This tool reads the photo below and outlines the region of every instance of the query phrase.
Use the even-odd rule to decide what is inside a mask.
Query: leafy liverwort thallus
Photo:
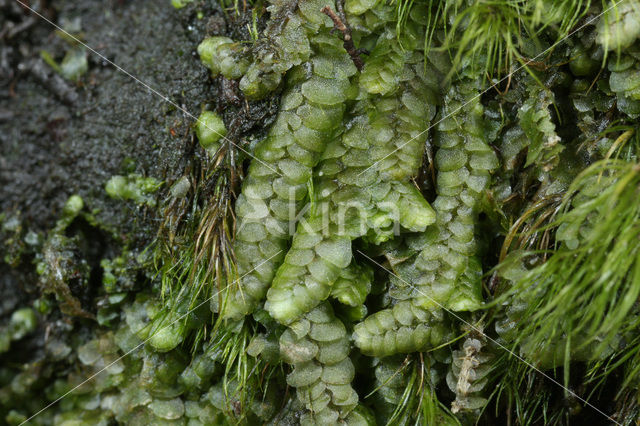
[[[80,186],[64,205],[50,205],[57,218],[49,230],[31,227],[31,208],[0,213],[1,286],[36,270],[37,284],[2,302],[0,319],[0,417],[6,424],[20,424],[49,403],[33,424],[154,424],[421,425],[602,423],[603,414],[624,425],[637,424],[640,377],[640,196],[640,166],[640,0],[589,2],[581,0],[494,1],[269,0],[254,4],[173,0],[166,7],[189,23],[189,37],[198,36],[201,83],[212,84],[196,121],[188,124],[199,143],[187,138],[178,160],[145,171],[128,158],[100,179],[97,192]],[[124,226],[113,225],[105,207],[118,205],[137,215]],[[147,250],[136,244],[156,238]],[[27,362],[18,357],[36,347]],[[179,141],[172,122],[167,134]]]

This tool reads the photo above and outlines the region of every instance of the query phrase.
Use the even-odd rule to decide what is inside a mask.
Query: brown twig
[[[508,92],[511,84],[511,80],[513,73],[509,73],[507,76],[507,84],[504,90],[505,91],[500,91],[496,85],[493,81],[492,82],[488,73],[486,73],[486,76],[489,81],[491,81],[491,84],[495,91],[501,96],[505,96]]]
[[[339,12],[342,17],[340,16],[328,6],[323,7],[320,11],[330,17],[334,23],[335,28],[343,34],[343,46],[350,56],[357,69],[361,71],[364,65],[363,61],[360,57],[360,52],[355,46],[352,39],[351,32],[343,12],[342,11],[341,3],[338,0],[337,7]]]

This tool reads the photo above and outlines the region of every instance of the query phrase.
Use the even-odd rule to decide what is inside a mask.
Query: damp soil
[[[69,237],[80,236],[79,257],[90,268],[89,288],[79,292],[71,288],[88,312],[95,311],[94,297],[101,280],[100,259],[117,257],[124,249],[142,252],[156,236],[161,220],[160,209],[109,198],[104,186],[112,176],[135,174],[152,177],[165,183],[156,194],[156,205],[161,206],[171,185],[205,157],[189,129],[203,108],[221,111],[229,128],[229,137],[238,145],[250,145],[270,121],[277,108],[277,101],[273,99],[258,103],[245,102],[230,82],[211,78],[207,69],[200,63],[196,50],[199,42],[208,35],[226,35],[241,40],[250,38],[247,23],[251,22],[251,11],[225,11],[214,1],[195,2],[180,10],[173,9],[169,0],[89,0],[75,1],[33,0],[23,1],[39,13],[40,17],[24,8],[15,0],[0,0],[0,301],[0,328],[7,326],[12,312],[39,299],[43,291],[36,269],[39,250],[61,216],[64,205],[71,195],[80,195],[84,202],[84,212],[94,218],[90,223],[81,219],[66,230]],[[0,355],[0,364],[8,357],[19,359],[25,355],[14,347],[30,348],[28,359],[38,358],[37,347],[51,331],[50,325],[59,320],[65,322],[66,334],[82,326],[87,332],[97,325],[93,322],[66,318],[55,308],[32,335],[12,347],[11,354]],[[70,49],[81,49],[87,57],[88,69],[76,82],[63,78],[43,58],[43,51],[59,63]],[[68,39],[52,23],[64,29],[101,54],[104,58]]]
[[[89,210],[98,210],[98,218],[108,224],[144,232],[148,221],[153,219],[137,208],[123,209],[121,202],[109,199],[104,190],[105,183],[112,175],[135,173],[164,180],[180,172],[179,163],[187,145],[193,142],[186,135],[192,119],[143,85],[149,86],[196,116],[201,107],[216,95],[204,66],[199,64],[195,49],[205,30],[206,22],[192,21],[162,1],[80,1],[42,2],[39,12],[61,27],[72,27],[75,35],[139,80],[135,80],[87,50],[89,70],[77,83],[66,81],[40,58],[40,51],[45,50],[55,58],[61,58],[70,46],[50,24],[18,7],[13,0],[7,0],[3,8],[15,13],[5,13],[3,26],[36,18],[31,27],[2,42],[0,55],[3,59],[0,100],[0,211],[19,215],[26,227],[45,232],[53,225],[68,197],[74,193],[82,196]]]

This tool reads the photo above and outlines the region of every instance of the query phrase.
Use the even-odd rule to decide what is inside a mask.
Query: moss
[[[547,48],[603,9],[583,1],[535,2],[400,1],[396,3],[348,0],[345,4],[316,0],[308,2],[276,1],[226,15],[232,39],[211,19],[197,51],[215,90],[191,129],[200,142],[186,138],[178,167],[156,164],[151,171],[168,183],[134,173],[133,162],[105,184],[107,195],[160,222],[156,239],[141,254],[143,243],[104,223],[91,195],[81,191],[66,200],[48,233],[31,229],[26,216],[18,211],[2,212],[3,256],[11,268],[28,268],[33,256],[40,276],[34,308],[22,300],[1,311],[0,348],[8,361],[0,369],[0,405],[7,422],[16,422],[103,370],[43,414],[38,422],[66,424],[478,424],[597,423],[595,415],[566,395],[589,399],[630,424],[637,409],[637,225],[637,55],[633,3],[583,27],[564,43]],[[181,20],[190,22],[212,8],[202,2],[172,2]],[[38,339],[46,341],[37,362],[16,362],[11,352]],[[517,361],[505,347],[571,390],[567,394]],[[247,117],[271,108],[276,112],[272,121]],[[87,226],[97,242],[88,245]]]
[[[6,328],[0,329],[0,353],[7,352],[10,348],[11,341],[16,341],[21,339],[34,331],[38,323],[38,319],[35,312],[30,308],[22,308],[13,312],[8,325]]]
[[[132,174],[127,176],[122,176],[118,175],[111,177],[105,186],[105,190],[110,197],[123,200],[131,200],[138,204],[145,204],[151,207],[156,206],[156,201],[152,194],[156,192],[160,187],[162,183],[151,177],[144,177],[136,174]]]
[[[178,9],[182,8],[186,6],[194,0],[171,0],[171,4],[174,8]]]
[[[49,65],[58,73],[63,77],[69,80],[77,82],[83,75],[87,73],[89,65],[88,66],[87,54],[82,46],[68,50],[59,65],[48,52],[43,50],[41,56],[45,62]]]
[[[235,247],[240,283],[233,283],[230,292],[221,295],[224,306],[213,308],[222,311],[224,316],[237,318],[252,312],[265,295],[269,284],[285,255],[285,249],[290,237],[289,228],[294,225],[295,217],[302,209],[313,167],[318,163],[325,145],[335,135],[345,109],[343,102],[349,98],[351,85],[349,79],[356,71],[348,56],[336,39],[327,35],[325,30],[313,39],[320,59],[293,70],[289,79],[290,88],[283,95],[283,104],[287,106],[279,114],[267,137],[255,150],[256,159],[251,165],[240,196],[236,204],[237,230]],[[328,82],[326,72],[334,76],[333,89],[329,93],[322,85]]]
[[[341,419],[347,418],[346,422],[349,423],[348,417],[358,402],[358,395],[350,385],[354,375],[354,367],[348,356],[349,348],[345,326],[334,316],[328,304],[324,304],[310,312],[289,330],[285,331],[280,340],[280,347],[283,358],[295,367],[287,377],[287,383],[297,389],[298,400],[302,401],[310,412],[302,420],[302,424],[336,424]]]
[[[62,217],[57,223],[55,228],[51,231],[43,245],[41,253],[38,253],[36,270],[40,278],[40,285],[44,294],[54,294],[60,305],[60,309],[67,315],[89,318],[93,318],[93,314],[82,307],[82,303],[77,294],[88,291],[90,267],[85,259],[81,256],[79,248],[82,237],[77,235],[72,237],[67,236],[65,232],[67,228],[71,224],[78,214],[82,204],[77,197],[72,196],[63,211]]]
[[[603,45],[606,49],[613,50],[627,48],[640,36],[640,27],[639,23],[640,15],[640,4],[636,1],[631,1],[627,3],[621,4],[619,8],[614,8],[606,11],[603,19],[599,21],[598,42]]]
[[[225,137],[227,130],[223,121],[218,115],[210,111],[203,111],[196,122],[195,131],[201,146],[209,152],[214,153],[219,149],[220,144],[218,143],[220,139]]]
[[[327,67],[322,47],[331,45],[336,53],[340,47],[327,37],[308,36],[310,53],[301,48],[303,58],[288,55],[287,36],[274,22],[283,16],[290,16],[290,28],[327,28],[327,20],[306,7],[288,9],[286,3],[274,5],[264,44],[249,50],[254,60],[239,84],[248,97],[260,97],[280,86],[284,74],[285,86],[279,116],[265,141],[258,145],[236,207],[238,230],[236,243],[240,280],[238,288],[212,305],[215,310],[237,320],[263,306],[271,318],[288,327],[281,338],[281,356],[295,367],[288,380],[310,412],[302,421],[334,422],[348,411],[332,408],[332,399],[321,391],[324,371],[331,363],[320,356],[323,341],[335,339],[352,326],[355,346],[365,355],[387,357],[400,353],[432,351],[450,344],[460,326],[441,310],[472,311],[483,309],[482,276],[486,269],[486,249],[492,236],[483,234],[482,214],[509,199],[515,170],[529,169],[528,175],[541,183],[540,196],[562,193],[572,176],[569,165],[563,163],[567,141],[553,90],[567,84],[568,74],[549,72],[546,90],[539,85],[540,73],[518,79],[512,94],[504,94],[498,102],[483,100],[485,79],[478,70],[494,70],[497,76],[537,38],[544,13],[559,33],[566,32],[586,10],[582,3],[553,5],[543,13],[540,5],[502,5],[498,9],[452,2],[425,15],[413,4],[399,4],[396,10],[381,4],[346,2],[347,17],[355,29],[354,38],[372,49],[350,86],[341,83],[342,67]],[[483,390],[495,359],[492,353],[485,355],[485,334],[465,339],[460,351],[444,362],[450,364],[449,385],[456,394],[452,411],[478,414],[488,399],[474,394]],[[388,287],[378,306],[366,299],[372,287],[350,244],[358,239],[365,243],[366,250],[385,255],[391,271]],[[569,69],[577,78],[594,75],[603,57],[590,38],[576,47]],[[418,175],[425,142],[438,151],[426,153],[435,180],[432,194],[433,207],[407,182]],[[323,333],[314,336],[312,323],[318,309],[327,311],[331,296],[350,307],[335,309],[342,317],[328,321]],[[612,89],[633,98],[632,80],[614,74]],[[422,50],[433,43],[443,43],[442,50],[456,49],[453,67],[444,56]],[[442,39],[428,34],[441,18],[453,23]],[[499,36],[487,30],[489,21],[506,30]],[[499,190],[502,198],[488,203],[487,192]],[[500,137],[505,138],[498,156],[491,145]],[[346,106],[339,114],[326,114],[336,105]],[[526,43],[518,28],[524,27],[530,32]],[[265,55],[264,45],[272,47],[273,56]],[[311,138],[307,129],[325,133]],[[568,236],[566,229],[560,231],[558,241]],[[295,229],[287,207],[293,207]],[[436,123],[428,138],[430,119]],[[306,213],[301,207],[306,200],[310,204]],[[281,44],[271,39],[279,35]],[[304,32],[298,36],[304,45]]]
[[[210,37],[201,42],[197,49],[199,55],[201,60],[211,71],[212,76],[215,77],[221,74],[226,78],[235,79],[242,77],[247,71],[248,63],[244,47],[238,43],[234,43],[232,39],[225,37],[215,36],[217,37]]]

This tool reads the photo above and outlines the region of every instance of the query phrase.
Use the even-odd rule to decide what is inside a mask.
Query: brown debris
[[[335,4],[338,10],[338,14],[328,6],[323,7],[321,11],[332,19],[335,28],[343,34],[343,41],[344,47],[350,56],[357,69],[361,71],[364,65],[364,64],[360,56],[360,51],[356,49],[351,36],[351,30],[348,25],[348,23],[344,14],[341,2],[339,1]]]

